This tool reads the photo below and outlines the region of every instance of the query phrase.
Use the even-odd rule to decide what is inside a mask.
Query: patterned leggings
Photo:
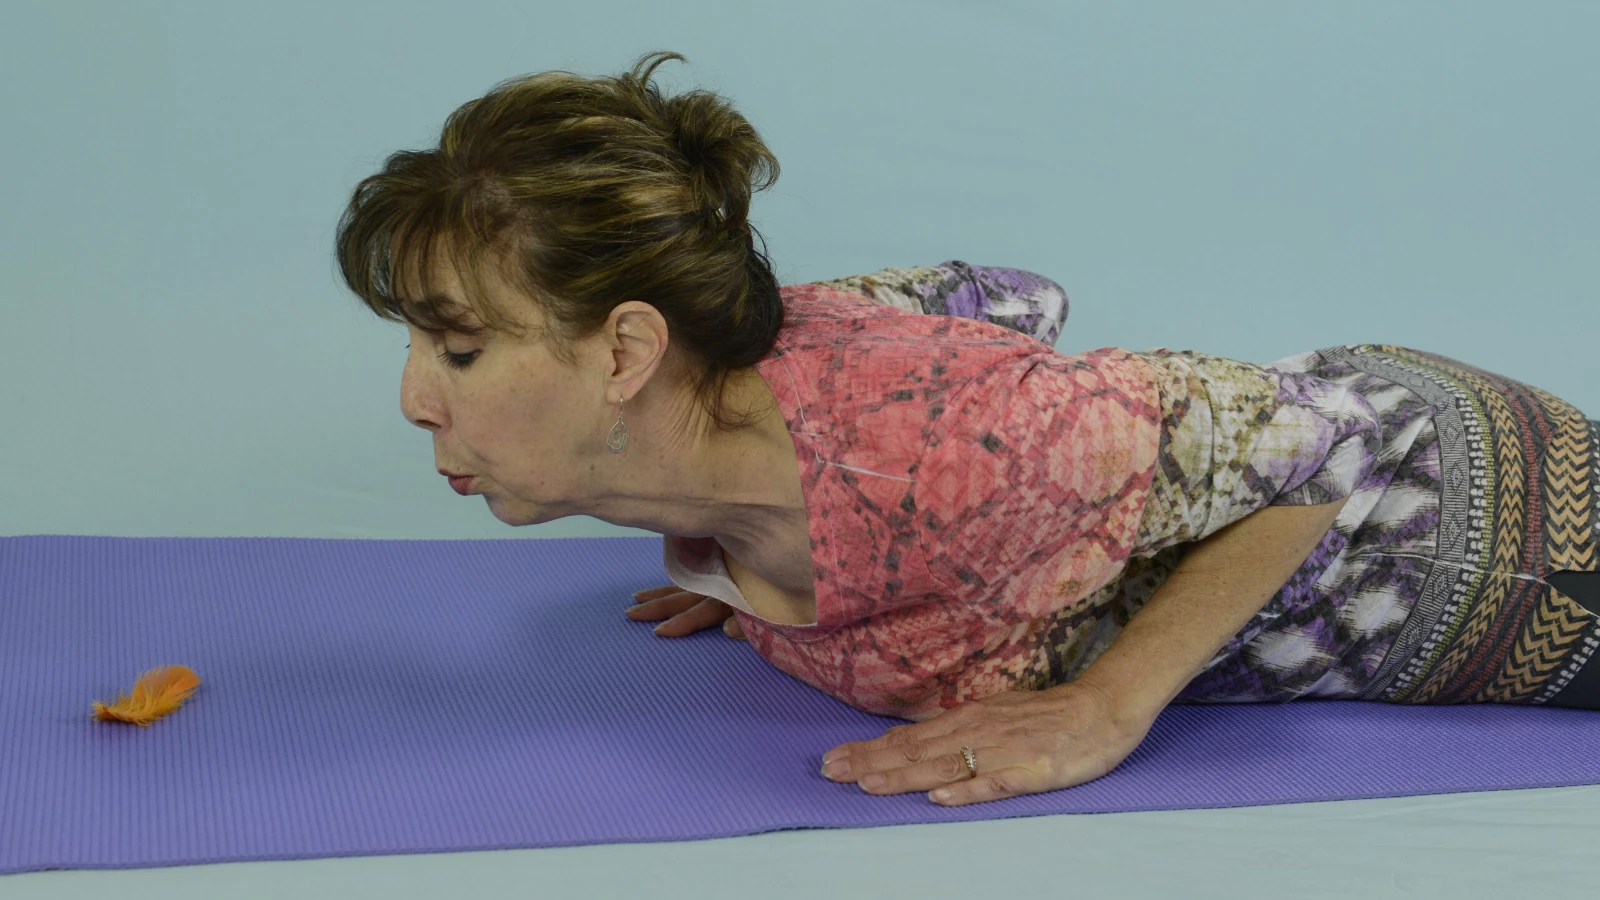
[[[1585,663],[1571,682],[1544,705],[1586,709],[1600,709],[1600,653]],[[1557,571],[1546,576],[1546,580],[1557,590],[1573,599],[1590,611],[1600,614],[1600,572]]]

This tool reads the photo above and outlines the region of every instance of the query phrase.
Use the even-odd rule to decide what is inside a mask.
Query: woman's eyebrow
[[[402,300],[402,306],[417,319],[425,321],[453,321],[465,324],[479,324],[478,317],[470,307],[448,296],[437,294],[431,294],[419,300]]]

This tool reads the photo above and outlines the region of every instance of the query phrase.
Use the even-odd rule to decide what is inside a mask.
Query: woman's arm
[[[1328,531],[1347,499],[1315,506],[1265,506],[1195,542],[1168,577],[1102,654],[1072,681],[1042,690],[1015,690],[965,702],[928,721],[894,727],[877,739],[837,746],[822,757],[825,777],[857,782],[868,793],[893,794],[929,790],[932,801],[957,806],[1080,785],[1115,769],[1140,743],[1160,713],[1228,639],[1238,633],[1286,582]],[[978,750],[979,778],[969,776],[961,746]]]
[[[1349,497],[1325,505],[1264,506],[1192,545],[1172,572],[1104,652],[1071,683],[1099,689],[1106,695],[1114,714],[1149,723],[1177,695],[1218,649],[1241,629],[1291,577],[1326,534]]]
[[[823,756],[825,777],[855,782],[871,794],[895,794],[932,788],[928,797],[941,804],[960,805],[1058,789],[1090,781],[1111,771],[1139,745],[1160,713],[1223,644],[1245,626],[1294,573],[1332,525],[1347,498],[1323,505],[1264,506],[1193,544],[1179,564],[1111,644],[1074,680],[1044,690],[1003,692],[961,704],[930,720],[891,728],[880,739],[839,745]],[[980,776],[969,776],[961,747],[976,749]]]

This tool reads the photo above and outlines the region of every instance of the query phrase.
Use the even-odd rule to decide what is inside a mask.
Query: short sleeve
[[[1048,615],[1084,600],[1122,573],[1133,547],[1153,473],[1159,441],[1159,399],[1151,370],[1126,350],[1106,348],[1068,357],[1050,352],[1008,359],[977,374],[950,402],[932,432],[919,464],[913,492],[918,529],[930,573],[955,597],[996,621],[1015,624]]]
[[[1048,278],[1023,269],[977,266],[953,259],[937,265],[904,268],[888,267],[869,274],[852,276],[815,283],[856,293],[883,304],[922,314],[947,315],[989,322],[1023,333],[1053,347],[1063,328],[1070,304],[1061,286]]]
[[[1159,372],[1162,427],[1159,458],[1135,554],[1146,557],[1172,544],[1198,541],[1265,506],[1321,505],[1351,496],[1377,468],[1382,444],[1382,426],[1373,405],[1352,388],[1302,372],[1280,371],[1271,367],[1195,352],[1156,348],[1139,354]]]

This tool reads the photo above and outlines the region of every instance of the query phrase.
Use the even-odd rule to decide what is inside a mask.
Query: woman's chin
[[[498,498],[496,494],[486,493],[482,495],[492,515],[504,523],[513,527],[541,524],[562,517],[553,513],[535,506],[518,501],[514,501],[510,503]]]

